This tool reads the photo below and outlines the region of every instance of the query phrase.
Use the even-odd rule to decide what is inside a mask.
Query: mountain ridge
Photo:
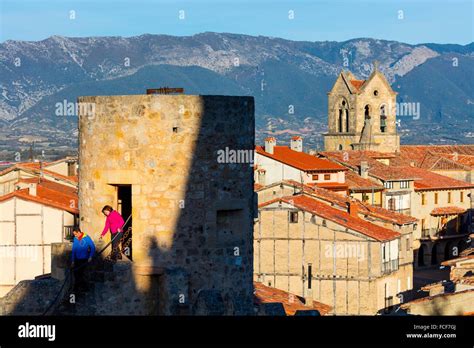
[[[146,34],[128,37],[66,37],[56,35],[40,41],[8,40],[0,44],[0,135],[5,136],[11,146],[23,146],[17,141],[20,134],[34,134],[36,130],[39,135],[60,146],[74,134],[77,120],[71,118],[66,121],[54,118],[50,103],[66,98],[71,101],[76,101],[81,84],[99,82],[106,93],[130,94],[133,89],[114,84],[114,80],[124,78],[123,84],[140,76],[145,80],[142,70],[152,66],[199,67],[219,76],[196,69],[152,70],[161,81],[154,85],[143,84],[142,94],[148,88],[162,86],[164,81],[175,81],[188,92],[191,86],[198,85],[196,78],[210,78],[209,88],[200,87],[212,94],[219,94],[220,85],[229,86],[228,91],[254,95],[256,100],[257,140],[266,134],[269,127],[278,131],[308,129],[306,136],[315,138],[308,143],[315,145],[321,143],[320,133],[325,131],[327,107],[326,94],[340,71],[347,68],[360,78],[366,78],[373,69],[372,62],[378,60],[380,68],[399,95],[399,100],[420,103],[423,116],[421,121],[402,119],[401,136],[410,143],[416,140],[411,134],[424,124],[432,124],[435,137],[441,142],[447,137],[440,124],[447,123],[452,126],[452,132],[460,131],[460,142],[471,141],[466,126],[473,118],[474,91],[466,79],[474,80],[474,42],[465,45],[428,43],[414,45],[391,40],[356,38],[344,41],[296,41],[280,38],[229,33],[205,32],[190,36],[181,36]],[[38,126],[47,123],[51,129],[47,132]],[[182,79],[174,79],[171,72]],[[292,105],[295,113],[288,112]]]

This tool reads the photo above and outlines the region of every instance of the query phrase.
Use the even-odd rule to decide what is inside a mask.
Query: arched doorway
[[[418,252],[418,256],[417,265],[421,267],[425,265],[424,260],[425,252],[425,248],[426,248],[424,244],[422,244],[419,249]]]
[[[433,244],[433,246],[431,252],[431,265],[436,265],[438,262],[437,252],[438,252],[437,244]]]

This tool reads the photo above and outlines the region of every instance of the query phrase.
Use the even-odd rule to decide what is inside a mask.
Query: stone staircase
[[[133,302],[137,303],[143,300],[134,285],[132,274],[132,262],[128,260],[122,260],[112,263],[106,260],[98,259],[93,262],[85,271],[85,278],[87,282],[87,289],[80,291],[74,292],[71,286],[53,313],[55,315],[82,315],[86,316],[93,315],[138,315],[142,314],[134,309]]]

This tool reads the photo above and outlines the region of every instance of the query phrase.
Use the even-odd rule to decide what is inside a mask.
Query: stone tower
[[[136,312],[144,314],[250,314],[253,309],[253,167],[248,163],[223,163],[217,159],[220,150],[254,151],[254,101],[252,97],[177,95],[82,96],[78,100],[81,105],[94,105],[94,114],[79,114],[79,197],[81,228],[97,241],[105,221],[100,209],[106,204],[122,211],[125,219],[131,213],[132,236],[131,249],[133,279],[122,285],[122,292],[136,292],[159,301],[159,309],[151,313],[144,300],[133,305],[144,306]]]
[[[328,95],[328,131],[325,135],[325,151],[350,150],[371,150],[383,152],[399,152],[399,138],[396,128],[396,97],[397,93],[393,91],[384,76],[378,69],[377,64],[373,64],[375,68],[367,80],[359,80],[349,71],[342,71]]]

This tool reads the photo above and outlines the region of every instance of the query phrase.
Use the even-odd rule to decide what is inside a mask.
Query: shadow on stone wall
[[[253,168],[250,163],[217,163],[217,151],[226,149],[254,151],[254,111],[253,98],[237,98],[230,102],[226,97],[208,96],[202,98],[204,103],[203,113],[189,172],[185,191],[184,208],[180,209],[171,244],[164,247],[160,241],[159,231],[147,235],[145,231],[134,230],[134,238],[142,234],[143,245],[152,263],[144,267],[138,267],[128,260],[110,264],[101,257],[88,267],[86,274],[89,286],[88,291],[73,293],[70,284],[65,285],[66,292],[47,314],[58,315],[253,315]],[[69,263],[69,251],[64,249],[53,256],[53,278],[21,282],[9,295],[3,306],[0,299],[0,308],[4,314],[25,315],[41,315],[57,294]],[[240,112],[232,112],[232,102]],[[247,111],[242,114],[242,105],[246,105]],[[81,166],[88,159],[81,158]],[[134,211],[134,222],[138,213]]]

